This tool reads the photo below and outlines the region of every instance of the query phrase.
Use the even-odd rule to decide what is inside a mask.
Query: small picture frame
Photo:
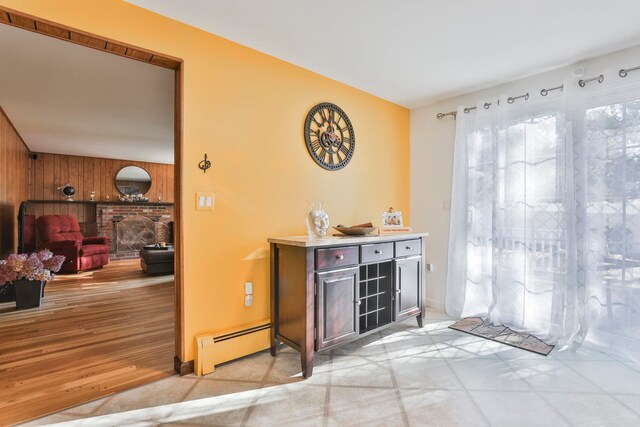
[[[395,228],[403,228],[403,222],[402,215],[401,211],[397,211],[392,208],[388,208],[390,209],[382,213],[382,227],[390,229]]]

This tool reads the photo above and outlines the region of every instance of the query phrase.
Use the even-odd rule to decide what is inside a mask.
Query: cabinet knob
[[[356,302],[355,300],[355,304],[359,306],[361,305],[361,300],[357,300]]]
[[[374,253],[379,255],[383,253],[382,252],[381,250],[375,250]]]
[[[406,246],[406,250],[412,250],[412,247],[410,246]]]
[[[336,255],[336,259],[339,260],[344,260],[344,255],[342,254],[338,255]]]
[[[395,292],[399,294],[401,293],[401,289],[396,289]]]

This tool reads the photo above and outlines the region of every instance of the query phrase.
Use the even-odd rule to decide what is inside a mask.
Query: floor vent
[[[270,330],[270,323],[258,322],[260,323],[248,325],[235,329],[213,334],[205,334],[196,336],[195,363],[195,372],[197,376],[205,375],[214,371],[216,365],[236,359],[269,348]]]

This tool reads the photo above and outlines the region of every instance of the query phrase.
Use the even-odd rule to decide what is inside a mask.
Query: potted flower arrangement
[[[55,255],[50,251],[45,249],[37,253],[27,254],[12,254],[5,260],[0,260],[0,284],[11,282],[14,286],[16,305],[16,309],[21,309],[39,307],[47,280],[51,280],[55,277],[55,273],[59,271],[65,259],[65,256]]]

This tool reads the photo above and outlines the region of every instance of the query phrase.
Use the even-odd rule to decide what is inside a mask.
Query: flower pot
[[[13,283],[15,287],[15,292],[16,308],[19,309],[35,308],[40,306],[43,292],[44,283],[43,281],[27,280],[15,280]]]
[[[0,285],[0,303],[11,302],[15,301],[15,296],[14,285],[11,283],[6,283],[8,284]]]

